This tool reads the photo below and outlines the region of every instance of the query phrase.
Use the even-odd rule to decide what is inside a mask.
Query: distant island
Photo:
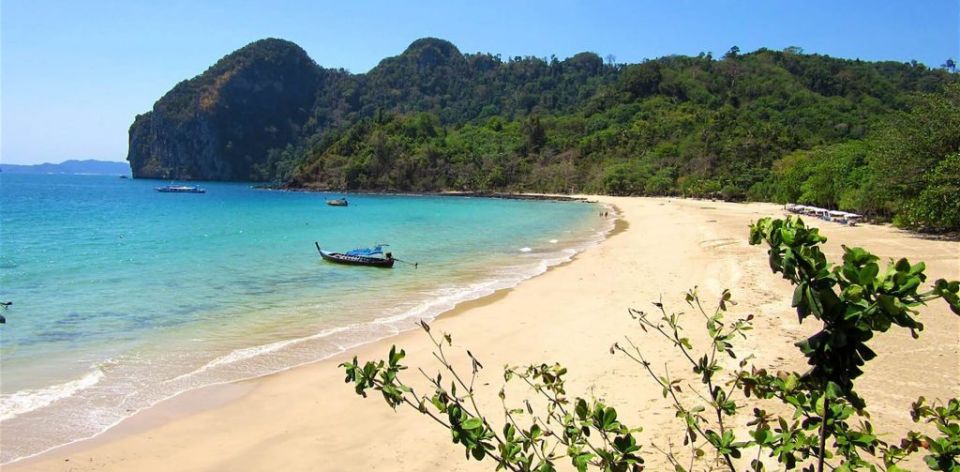
[[[280,39],[261,39],[227,55],[197,77],[180,82],[130,125],[128,159],[134,177],[279,182],[291,188],[412,192],[437,191],[532,192],[678,196],[801,203],[853,211],[916,229],[942,231],[960,228],[960,212],[948,203],[960,197],[953,180],[960,161],[960,74],[914,62],[866,61],[806,53],[799,47],[742,52],[735,46],[718,57],[708,51],[695,56],[672,55],[632,64],[616,63],[616,58],[585,52],[563,59],[462,52],[449,41],[424,37],[362,75],[318,66],[299,45]]]
[[[131,174],[130,165],[124,162],[108,161],[89,159],[87,160],[67,160],[57,164],[49,163],[30,165],[0,164],[0,172],[7,173],[34,174],[64,174],[87,175],[125,175],[127,176]]]

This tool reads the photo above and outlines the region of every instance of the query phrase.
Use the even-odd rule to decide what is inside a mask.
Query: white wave
[[[261,345],[245,348],[237,349],[225,355],[215,358],[200,368],[165,381],[164,384],[170,383],[202,373],[218,366],[227,365],[249,359],[266,354],[278,351],[286,347],[311,340],[324,338],[350,329],[353,326],[344,326],[329,329],[309,336],[279,341]]]
[[[524,247],[520,249],[520,252],[530,252],[533,250],[529,247]]]
[[[378,318],[370,323],[379,325],[392,324],[406,320],[425,320],[430,321],[443,313],[452,309],[461,303],[477,299],[491,294],[500,289],[514,284],[509,281],[495,279],[469,285],[463,288],[447,288],[439,289],[431,293],[428,299],[395,315]]]
[[[345,331],[351,327],[348,326],[325,330],[310,336],[279,341],[258,346],[239,349],[235,350],[228,354],[217,358],[213,360],[200,369],[201,371],[221,365],[231,364],[265,354],[274,352],[291,345],[296,344],[315,339],[319,339]]]
[[[559,241],[556,239],[552,239],[548,241],[552,244],[557,244]]]
[[[80,391],[96,385],[104,376],[103,370],[97,368],[80,378],[60,384],[37,389],[30,389],[18,391],[10,394],[0,395],[0,421],[5,421],[26,413],[48,406],[58,401],[69,397]]]

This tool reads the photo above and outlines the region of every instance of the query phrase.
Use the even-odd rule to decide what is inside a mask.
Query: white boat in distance
[[[166,193],[205,193],[206,190],[198,186],[174,185],[166,185],[168,186],[155,187],[155,191]]]

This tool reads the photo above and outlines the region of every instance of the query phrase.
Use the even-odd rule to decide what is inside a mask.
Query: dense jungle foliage
[[[367,86],[379,92],[363,100],[370,105],[355,124],[288,149],[283,158],[294,165],[281,174],[296,186],[361,190],[422,191],[450,190],[584,192],[629,195],[675,195],[806,203],[890,218],[907,227],[938,231],[960,228],[960,173],[956,155],[960,150],[960,86],[955,75],[915,63],[867,62],[804,54],[797,49],[739,54],[735,48],[719,60],[706,53],[696,57],[671,56],[632,65],[605,63],[598,56],[585,53],[564,61],[523,58],[504,60],[488,55],[458,55],[449,43],[435,42],[449,48],[433,53],[410,51],[385,61],[368,76]],[[433,45],[435,41],[423,40],[410,47]]]
[[[131,127],[131,162],[142,176],[278,181],[294,187],[379,191],[502,191],[585,192],[624,195],[671,195],[803,203],[864,213],[917,229],[937,231],[960,230],[960,178],[957,163],[960,144],[960,76],[950,64],[936,70],[922,64],[839,59],[791,48],[742,53],[735,47],[723,55],[668,56],[635,64],[620,64],[590,52],[565,59],[464,54],[447,41],[427,37],[414,42],[400,55],[386,59],[364,75],[318,67],[296,44],[274,39],[255,42],[225,57],[205,73],[178,86]],[[268,103],[278,103],[291,112],[251,123]],[[269,143],[268,150],[245,143]],[[316,91],[304,99],[304,86]]]

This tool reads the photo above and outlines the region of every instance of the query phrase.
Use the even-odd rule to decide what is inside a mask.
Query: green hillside
[[[443,190],[585,192],[624,195],[674,195],[801,202],[894,218],[904,226],[936,231],[960,228],[957,157],[960,147],[960,88],[956,74],[915,63],[867,62],[804,53],[796,47],[782,51],[760,50],[742,55],[735,47],[722,56],[670,56],[635,64],[612,64],[589,52],[566,59],[463,54],[448,41],[430,38],[415,41],[401,55],[385,59],[365,75],[317,67],[292,43],[269,40],[254,43],[229,56],[202,75],[180,85],[159,101],[149,120],[139,116],[131,129],[131,160],[156,163],[154,168],[183,177],[286,182],[291,187],[384,191],[439,191]],[[192,139],[205,153],[207,172],[185,175],[177,167],[189,167],[193,158],[175,147]],[[217,159],[231,163],[231,174],[217,174]],[[142,121],[149,121],[153,141],[142,139]],[[194,129],[206,131],[205,140],[190,137]],[[172,128],[156,131],[157,124],[174,121]],[[236,76],[245,76],[242,86],[232,86]]]

